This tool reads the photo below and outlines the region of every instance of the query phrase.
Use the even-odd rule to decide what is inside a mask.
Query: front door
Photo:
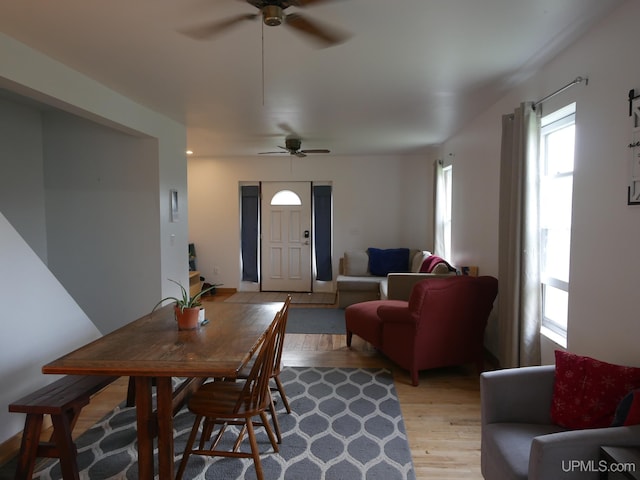
[[[311,182],[263,182],[261,196],[261,226],[262,238],[261,257],[262,261],[261,290],[266,291],[295,292],[311,292],[311,247]]]

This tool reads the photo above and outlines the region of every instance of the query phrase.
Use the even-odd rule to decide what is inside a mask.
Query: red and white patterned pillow
[[[555,354],[556,362],[555,381],[552,400],[551,413],[552,420],[558,425],[572,429],[603,428],[611,425],[617,408],[622,399],[631,391],[640,387],[640,368],[616,365],[601,361],[588,357],[557,350]]]

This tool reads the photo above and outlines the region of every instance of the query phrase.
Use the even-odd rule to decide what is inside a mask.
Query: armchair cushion
[[[555,354],[556,360],[556,381],[554,387],[551,414],[553,421],[559,425],[572,429],[601,428],[610,426],[613,421],[616,409],[625,395],[635,388],[640,388],[640,368],[616,365],[567,352],[557,350]]]
[[[483,426],[485,435],[483,439],[482,449],[485,456],[485,464],[493,466],[491,474],[484,477],[490,479],[527,479],[531,446],[533,439],[539,436],[564,431],[562,427],[550,424],[498,423]]]
[[[363,302],[348,306],[345,310],[346,327],[348,332],[357,332],[358,335],[376,348],[382,348],[382,332],[381,320],[377,314],[378,307],[385,304],[403,304],[407,302],[384,300],[373,301]]]

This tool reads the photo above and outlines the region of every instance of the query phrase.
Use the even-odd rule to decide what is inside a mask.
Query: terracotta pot
[[[179,307],[175,306],[175,315],[179,330],[191,330],[199,328],[199,315],[200,307],[189,308],[185,308],[181,311]]]

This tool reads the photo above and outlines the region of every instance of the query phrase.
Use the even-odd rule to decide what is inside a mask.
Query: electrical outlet
[[[218,266],[214,266],[214,274],[217,275],[219,274],[219,268]]]

